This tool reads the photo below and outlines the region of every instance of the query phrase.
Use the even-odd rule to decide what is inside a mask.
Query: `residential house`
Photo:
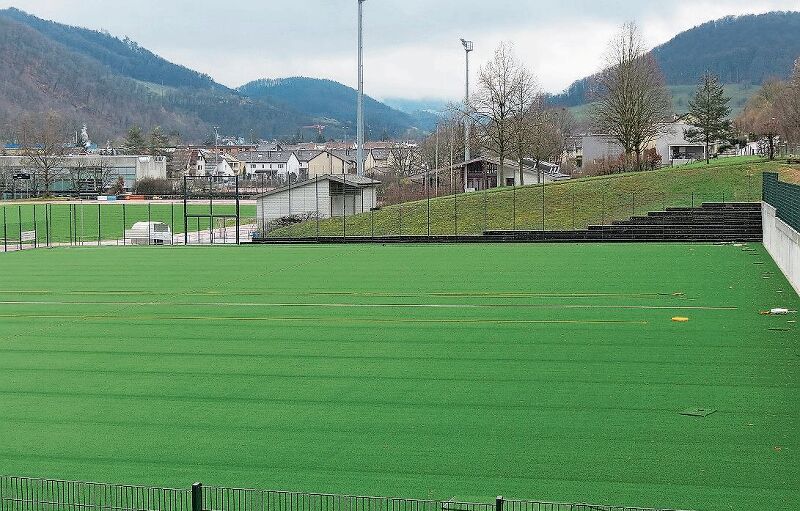
[[[648,148],[655,148],[657,153],[661,158],[661,163],[671,165],[679,165],[706,159],[705,144],[686,140],[686,131],[694,128],[683,120],[676,120],[677,121],[665,125],[662,132],[653,143],[649,144]],[[716,145],[710,148],[715,152]]]
[[[313,158],[309,160],[308,164],[309,178],[312,178],[325,175],[333,175],[350,174],[356,172],[356,154],[355,150],[348,150],[339,150],[323,151]]]
[[[365,172],[372,174],[386,173],[384,172],[391,167],[392,151],[388,148],[376,148],[369,151],[365,163]]]
[[[259,175],[263,175],[270,179],[274,179],[287,180],[290,176],[293,181],[300,179],[300,163],[295,153],[286,151],[269,151],[267,152],[253,152],[241,153],[235,156],[242,163],[244,174],[249,178],[254,178]]]
[[[294,153],[298,160],[300,168],[300,181],[308,178],[310,174],[309,171],[309,162],[319,155],[323,151],[315,150],[295,150]]]
[[[504,172],[505,186],[515,186],[536,184],[543,182],[548,183],[568,179],[570,177],[560,173],[558,165],[540,161],[537,168],[535,161],[528,159],[523,160],[523,170],[522,181],[520,181],[520,171],[518,161],[509,158],[505,160],[503,166]],[[500,166],[499,158],[494,156],[482,156],[471,160],[465,164],[459,164],[468,191],[475,191],[498,187],[498,170]]]

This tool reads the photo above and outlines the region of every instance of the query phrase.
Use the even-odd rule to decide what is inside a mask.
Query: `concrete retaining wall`
[[[767,250],[794,288],[800,296],[800,233],[776,216],[776,208],[767,203],[762,203],[763,242]]]

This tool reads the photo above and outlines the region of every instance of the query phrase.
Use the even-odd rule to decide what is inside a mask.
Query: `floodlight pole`
[[[364,123],[363,100],[364,93],[363,72],[363,4],[365,0],[358,0],[358,88],[357,111],[357,156],[357,176],[364,176]]]
[[[464,178],[464,190],[466,193],[467,183],[466,175],[467,173],[467,162],[469,162],[471,158],[470,151],[470,131],[469,112],[468,114],[470,96],[469,81],[470,77],[469,70],[469,54],[474,50],[474,45],[472,41],[468,41],[462,38],[461,41],[465,50],[466,60],[466,84],[465,101],[464,105],[465,109],[465,116],[464,120],[465,126],[465,135]]]

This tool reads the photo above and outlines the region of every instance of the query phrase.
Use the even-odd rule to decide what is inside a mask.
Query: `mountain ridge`
[[[105,32],[67,25],[42,19],[15,8],[0,10],[0,68],[7,69],[0,92],[0,126],[10,138],[17,117],[25,112],[51,110],[58,112],[75,128],[84,123],[89,124],[93,137],[100,140],[121,138],[132,124],[137,124],[147,129],[159,125],[166,131],[177,132],[190,141],[206,141],[217,125],[222,133],[250,138],[287,139],[301,133],[304,126],[319,123],[320,115],[299,105],[273,99],[265,95],[253,97],[215,82],[211,77],[165,59],[127,38],[119,38]],[[411,117],[378,102],[372,107],[379,112],[371,124],[381,127],[390,137],[404,134],[415,125]],[[347,135],[346,129],[339,129],[335,124],[346,125],[349,120],[328,119],[331,129],[326,133],[336,137]],[[346,86],[326,80],[329,89],[338,90]],[[355,117],[355,98],[351,108]],[[380,116],[388,116],[385,123]]]
[[[672,86],[696,85],[704,72],[712,71],[726,84],[747,85],[760,85],[768,78],[786,78],[791,73],[794,60],[800,57],[800,11],[772,11],[765,14],[729,16],[703,23],[676,35],[668,41],[650,50],[664,74],[667,85]],[[584,105],[591,101],[589,95],[594,74],[575,81],[561,93],[550,95],[551,103],[559,106],[572,107]]]

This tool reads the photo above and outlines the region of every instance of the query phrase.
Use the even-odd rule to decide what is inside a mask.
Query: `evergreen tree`
[[[151,131],[149,143],[149,154],[155,156],[166,156],[166,148],[169,144],[169,140],[168,136],[164,134],[160,126],[157,126]]]
[[[129,130],[124,142],[123,150],[127,154],[141,155],[146,154],[148,146],[140,126],[133,125]]]
[[[730,99],[725,96],[724,89],[716,76],[706,72],[696,90],[694,97],[689,103],[689,113],[692,118],[692,124],[694,128],[685,131],[685,138],[691,142],[701,142],[705,144],[706,162],[710,161],[709,149],[711,144],[725,139],[731,130],[731,122],[728,118],[732,110],[729,105]]]

